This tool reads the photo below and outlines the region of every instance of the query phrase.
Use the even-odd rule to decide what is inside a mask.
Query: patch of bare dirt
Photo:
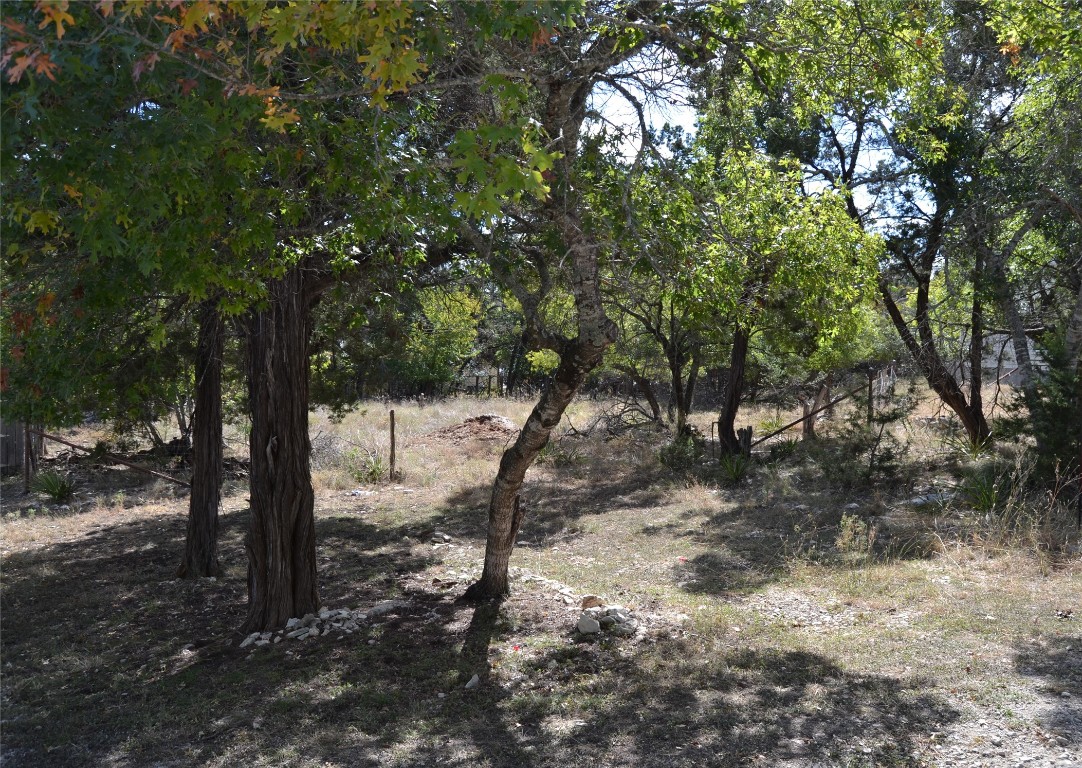
[[[517,426],[505,417],[493,414],[483,414],[476,417],[470,418],[459,424],[437,430],[428,435],[433,438],[454,444],[459,444],[473,440],[493,440],[506,441],[512,438],[519,431]]]

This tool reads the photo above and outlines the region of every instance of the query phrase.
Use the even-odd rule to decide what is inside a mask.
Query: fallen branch
[[[851,397],[864,390],[864,384],[830,401],[821,407],[816,409],[757,440],[751,443],[750,447],[754,447],[768,439],[777,435],[826,410],[848,398]]]
[[[117,463],[138,471],[169,481],[187,488],[191,487],[190,483],[154,470],[132,463],[118,456],[107,452],[102,455]],[[29,432],[59,443],[92,456],[95,451],[78,445],[61,438],[36,430],[29,430]]]

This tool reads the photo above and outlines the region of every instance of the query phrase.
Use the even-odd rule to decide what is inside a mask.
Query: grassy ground
[[[396,408],[400,480],[371,482],[387,469],[386,408],[376,404],[338,424],[313,417],[320,595],[327,607],[363,609],[396,598],[397,608],[363,623],[359,631],[241,649],[236,631],[244,612],[246,492],[239,472],[226,483],[221,538],[222,578],[191,583],[173,579],[184,537],[186,498],[172,486],[108,464],[74,462],[77,496],[64,506],[21,494],[17,480],[3,482],[2,758],[4,766],[558,766],[1077,765],[1082,758],[1082,565],[1076,539],[1056,516],[1002,498],[987,518],[973,508],[974,493],[919,506],[906,501],[961,482],[986,458],[952,454],[916,422],[903,434],[914,448],[879,474],[863,475],[836,426],[813,445],[786,446],[752,464],[742,479],[697,461],[677,472],[658,461],[663,436],[642,429],[612,438],[602,428],[578,437],[602,406],[582,402],[526,481],[527,517],[513,561],[514,595],[500,605],[468,606],[455,601],[481,568],[488,487],[507,436],[448,430],[485,411],[522,423],[530,404],[510,401],[463,401]],[[585,639],[574,631],[583,594],[630,607],[643,626],[634,638]],[[1012,524],[997,522],[1011,503]]]

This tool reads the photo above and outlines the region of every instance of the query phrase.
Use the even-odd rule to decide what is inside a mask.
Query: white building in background
[[[1021,381],[1015,349],[1010,335],[1006,333],[994,333],[987,336],[985,340],[985,348],[982,365],[984,376],[984,381],[988,384],[993,384],[998,380],[1002,385],[1019,386]],[[1030,359],[1036,373],[1047,369],[1046,362],[1032,339],[1027,338]]]

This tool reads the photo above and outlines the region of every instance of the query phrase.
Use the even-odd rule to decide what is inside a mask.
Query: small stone
[[[273,632],[264,632],[260,634],[260,639],[269,641],[272,636]]]
[[[309,628],[308,633],[308,637],[314,637],[319,636],[320,630],[318,626],[313,625],[313,626]]]
[[[1068,691],[1062,691],[1060,695],[1063,698],[1071,698],[1072,694]]]
[[[441,699],[445,698],[447,694],[443,692],[439,692],[437,695],[437,697]]]
[[[376,644],[376,640],[374,639],[369,639],[368,642],[369,645],[374,645]]]
[[[379,603],[368,610],[366,618],[369,618],[382,615],[408,606],[407,602],[399,600],[390,600]]]
[[[317,620],[317,616],[311,613],[307,613],[301,620],[302,625],[309,626]]]
[[[285,629],[290,630],[297,628],[302,624],[301,619],[297,618],[290,618],[287,622]]]
[[[584,613],[579,619],[577,625],[578,631],[583,634],[595,634],[601,632],[601,625],[598,620]]]
[[[291,639],[297,639],[308,636],[309,628],[305,627],[300,627],[289,632],[288,632],[287,636]]]
[[[270,644],[270,640],[264,639],[260,639],[255,642],[256,647],[257,646],[265,646]]]
[[[593,595],[586,595],[581,602],[581,608],[586,609],[603,606],[604,604],[600,597]]]
[[[248,636],[240,643],[239,648],[245,648],[251,645],[260,638],[260,632],[254,632]]]
[[[860,508],[860,504],[853,502],[845,505],[845,509],[850,510],[855,510]]]
[[[318,614],[318,618],[325,621],[331,618],[334,612],[326,608],[321,608]]]
[[[281,642],[282,640],[282,636],[278,636],[274,637],[273,642],[274,643],[276,644]]]
[[[479,676],[475,673],[470,679],[464,686],[466,690],[473,689],[478,687],[480,683]]]

